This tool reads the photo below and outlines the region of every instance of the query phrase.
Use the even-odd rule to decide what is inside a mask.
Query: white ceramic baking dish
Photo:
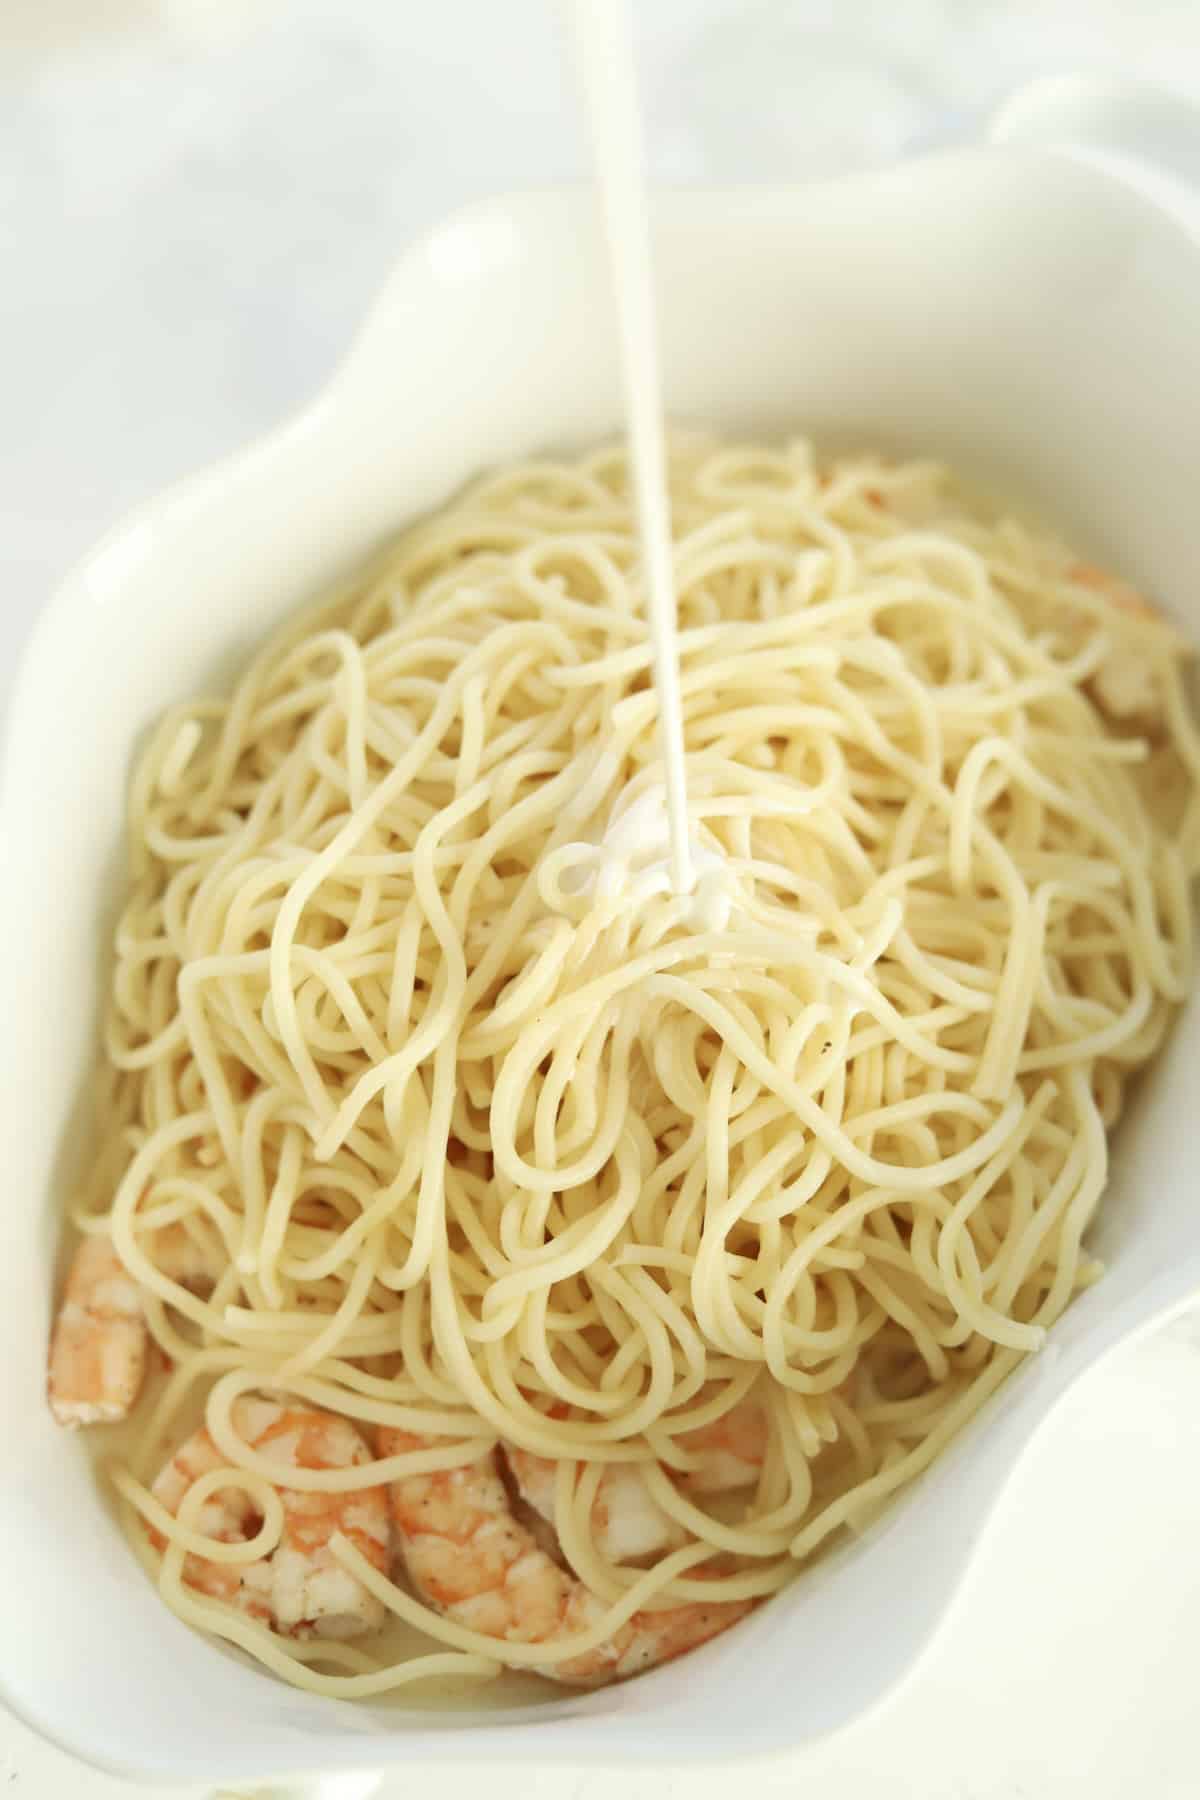
[[[137,737],[164,703],[225,677],[280,615],[408,516],[432,505],[480,467],[541,448],[587,443],[618,427],[613,340],[597,231],[587,196],[574,191],[486,202],[454,217],[405,255],[347,362],[317,403],[269,439],[167,494],[116,529],[68,580],[44,615],[22,668],[12,711],[3,789],[2,1141],[6,1145],[0,1307],[7,1450],[0,1500],[6,1583],[0,1618],[0,1692],[26,1721],[88,1761],[129,1776],[198,1782],[377,1768],[415,1755],[601,1762],[713,1759],[798,1744],[858,1716],[912,1667],[960,1581],[1012,1466],[1072,1380],[1116,1343],[1176,1310],[1200,1287],[1200,1163],[1195,1126],[1200,1014],[1192,1008],[1120,1133],[1113,1179],[1093,1241],[1111,1268],[938,1467],[858,1544],[836,1552],[733,1633],[679,1664],[622,1687],[509,1712],[434,1713],[325,1702],[293,1692],[192,1635],[159,1605],[101,1502],[81,1441],[55,1430],[43,1401],[43,1368],[63,1174],[79,1147],[63,1139],[93,1047],[105,905],[113,895],[126,772]],[[675,195],[657,205],[656,259],[668,403],[674,416],[765,434],[808,431],[942,453],[1024,496],[1154,593],[1200,636],[1200,255],[1186,227],[1117,179],[1047,151],[996,144],[803,190]],[[1200,157],[1200,129],[1188,112],[1079,86],[1044,91],[1008,111],[1002,136],[1131,135],[1181,170]]]

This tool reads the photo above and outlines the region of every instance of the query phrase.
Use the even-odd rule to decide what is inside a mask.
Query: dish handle
[[[211,1800],[369,1800],[380,1791],[385,1775],[385,1771],[350,1771],[243,1786],[223,1786],[213,1790]]]
[[[1200,106],[1182,96],[1147,84],[1107,76],[1075,75],[1038,79],[1009,98],[993,116],[987,136],[993,143],[1035,146],[1061,150],[1101,164],[1168,205],[1194,229],[1200,232]]]

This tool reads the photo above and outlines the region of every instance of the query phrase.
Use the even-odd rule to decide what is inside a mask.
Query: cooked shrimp
[[[590,1521],[596,1545],[609,1560],[619,1563],[635,1561],[685,1542],[685,1531],[656,1503],[637,1464],[611,1464],[599,1481]],[[753,1485],[758,1478],[767,1449],[767,1421],[762,1406],[753,1400],[741,1402],[714,1422],[678,1437],[680,1447],[699,1459],[696,1468],[673,1476],[678,1486],[690,1495],[708,1495],[736,1491]],[[554,1524],[557,1462],[506,1445],[504,1454],[521,1498],[546,1522]]]
[[[117,1256],[108,1236],[88,1235],[79,1244],[69,1269],[63,1298],[54,1326],[49,1354],[48,1389],[50,1406],[57,1421],[68,1428],[123,1419],[135,1404],[145,1372],[148,1336],[140,1290]],[[202,1250],[181,1225],[163,1227],[154,1237],[154,1262],[182,1285],[200,1289],[214,1282]]]
[[[590,1521],[593,1537],[602,1554],[615,1563],[633,1562],[684,1542],[686,1533],[655,1501],[637,1464],[611,1464],[600,1479],[593,1504]],[[505,1458],[521,1499],[547,1524],[554,1525],[556,1508],[557,1462],[505,1445]]]
[[[1153,663],[1134,646],[1124,644],[1105,658],[1091,680],[1091,691],[1099,707],[1112,718],[1127,720],[1153,718],[1159,707],[1159,688]],[[1077,584],[1100,594],[1118,610],[1130,615],[1150,619],[1161,618],[1158,610],[1142,594],[1125,582],[1090,563],[1075,563],[1069,570],[1069,578]]]
[[[120,1420],[130,1411],[140,1389],[145,1369],[147,1335],[139,1289],[117,1258],[108,1237],[90,1235],[83,1238],[71,1263],[51,1342],[48,1380],[49,1402],[57,1422],[68,1427]]]
[[[391,1484],[390,1501],[396,1545],[411,1583],[424,1600],[466,1627],[502,1643],[544,1643],[571,1639],[595,1627],[607,1609],[605,1603],[540,1549],[532,1533],[515,1517],[494,1458],[469,1466],[408,1477]],[[554,1680],[585,1685],[626,1677],[687,1652],[727,1628],[750,1610],[750,1602],[689,1603],[658,1612],[639,1611],[598,1647],[543,1669]],[[379,1453],[386,1456],[427,1447],[431,1440],[386,1427],[380,1434]]]
[[[188,1585],[294,1637],[351,1638],[379,1628],[384,1616],[383,1604],[333,1558],[328,1542],[341,1532],[378,1570],[387,1571],[390,1546],[387,1499],[383,1485],[331,1493],[304,1492],[278,1485],[285,1519],[281,1539],[270,1554],[253,1563],[224,1564],[190,1553],[184,1558],[183,1579]],[[370,1452],[351,1422],[311,1408],[291,1408],[277,1402],[244,1397],[235,1404],[232,1421],[243,1441],[281,1470],[355,1468],[370,1461]],[[230,1466],[205,1427],[200,1429],[178,1449],[153,1482],[152,1494],[175,1516],[192,1485],[202,1476]],[[202,1504],[194,1529],[222,1543],[240,1543],[254,1536],[262,1523],[251,1495],[234,1485],[213,1494]],[[151,1530],[151,1540],[161,1549],[164,1539]]]
[[[678,1477],[679,1484],[692,1494],[713,1494],[738,1490],[757,1483],[767,1453],[769,1438],[768,1418],[764,1407],[758,1400],[744,1400],[707,1425],[682,1435],[678,1441],[681,1447],[700,1459],[697,1467]]]

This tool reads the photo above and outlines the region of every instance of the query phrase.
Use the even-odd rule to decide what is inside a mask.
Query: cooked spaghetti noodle
[[[596,1644],[640,1610],[767,1596],[828,1540],[915,1477],[1101,1269],[1084,1246],[1128,1080],[1155,1053],[1190,982],[1189,882],[1200,860],[1200,745],[1184,692],[1185,648],[1169,624],[1051,540],[967,501],[937,466],[696,443],[676,446],[671,466],[683,697],[695,844],[723,899],[716,912],[630,877],[619,826],[656,793],[656,711],[623,457],[607,449],[573,463],[528,463],[485,479],[272,639],[227,698],[175,707],[157,729],[132,783],[130,887],[120,922],[99,1089],[99,1151],[75,1222],[110,1237],[163,1356],[116,1478],[135,1540],[172,1607],[299,1684],[328,1693],[376,1693],[427,1673],[488,1676],[500,1662],[547,1672],[592,1641],[496,1642],[335,1539],[334,1555],[385,1606],[447,1647],[409,1664],[331,1642],[295,1643],[185,1584],[185,1553],[240,1566],[279,1538],[278,1469],[238,1432],[236,1402],[247,1393],[289,1396],[420,1447],[287,1476],[300,1494],[344,1492],[489,1459],[497,1441],[554,1460],[557,1552],[599,1604]],[[146,1485],[204,1405],[210,1435],[261,1520],[251,1544],[216,1542],[197,1525],[217,1474],[172,1515]],[[754,1487],[731,1506],[687,1491],[688,1438],[751,1400],[766,1417],[766,1444]],[[612,1464],[637,1464],[674,1545],[645,1568],[609,1556],[596,1535],[596,1491]],[[212,1274],[200,1292],[157,1253],[167,1227]]]

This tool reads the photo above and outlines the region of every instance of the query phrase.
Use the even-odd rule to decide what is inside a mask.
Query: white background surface
[[[548,0],[42,0],[0,1],[0,710],[20,643],[55,580],[118,513],[178,475],[242,442],[305,399],[330,368],[401,244],[423,225],[474,194],[574,177],[583,164]],[[398,1770],[386,1792],[511,1800],[596,1800],[609,1795],[725,1800],[740,1788],[828,1800],[1127,1800],[1183,1800],[1200,1792],[1196,1671],[1200,1666],[1200,1324],[1190,1321],[1122,1354],[1076,1390],[1019,1468],[970,1581],[933,1650],[902,1692],[846,1734],[784,1762],[638,1778],[574,1769]],[[652,162],[659,180],[788,179],[879,160],[970,133],[997,98],[1033,72],[1097,65],[1159,77],[1200,96],[1200,10],[1193,0],[824,0],[639,0]],[[0,1800],[111,1800],[131,1789],[78,1767],[0,1714]]]

